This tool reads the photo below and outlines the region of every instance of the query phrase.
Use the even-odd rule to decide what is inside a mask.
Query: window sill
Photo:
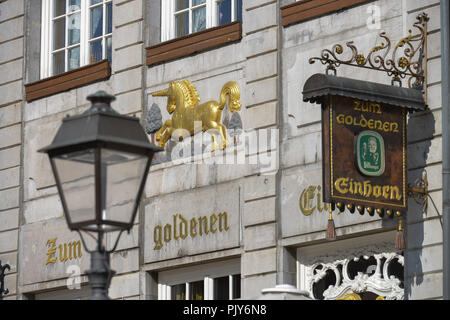
[[[32,83],[26,84],[25,87],[26,101],[28,102],[72,89],[88,84],[101,80],[108,79],[111,74],[111,68],[108,60],[102,60],[102,61],[75,69],[62,74],[43,79]]]
[[[299,1],[292,4],[281,7],[281,20],[283,27],[296,23],[302,22],[328,14],[333,13],[346,8],[354,6],[371,1],[372,0],[302,0],[304,1]]]
[[[150,66],[190,55],[196,53],[206,51],[215,48],[237,41],[241,40],[242,36],[242,27],[241,22],[237,21],[224,25],[208,29],[182,37],[171,40],[146,48],[146,65]]]

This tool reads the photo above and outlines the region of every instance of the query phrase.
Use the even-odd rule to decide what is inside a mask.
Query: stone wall
[[[349,41],[353,41],[359,51],[366,54],[376,43],[378,33],[385,31],[394,45],[412,28],[413,34],[417,31],[412,27],[418,14],[425,12],[429,15],[428,34],[427,93],[429,110],[410,115],[408,123],[408,182],[412,184],[426,171],[428,175],[430,194],[437,206],[437,212],[429,199],[428,212],[424,212],[423,207],[410,198],[407,216],[407,247],[405,251],[405,299],[442,299],[442,227],[439,221],[438,211],[442,213],[442,146],[440,67],[439,1],[386,1],[380,0],[336,13],[286,27],[283,33],[282,51],[283,115],[284,121],[281,164],[282,174],[282,201],[285,205],[281,220],[284,245],[312,244],[323,239],[326,226],[326,214],[314,217],[320,214],[319,201],[313,199],[314,209],[312,215],[306,217],[300,213],[298,201],[302,193],[308,186],[321,187],[320,173],[321,161],[321,118],[320,107],[301,101],[302,86],[311,74],[324,72],[324,66],[319,63],[309,65],[308,58],[320,55],[321,50],[339,43],[343,45]],[[382,232],[392,230],[397,222],[392,220],[366,216],[358,217],[348,214],[347,209],[344,214],[335,217],[336,231],[339,238],[354,237],[363,232]],[[337,70],[340,76],[389,84],[390,80],[385,74],[374,71],[364,71],[351,67],[342,66]],[[370,12],[369,6],[377,6],[381,12],[380,29],[373,29],[366,27]],[[295,183],[300,187],[295,189]],[[315,194],[319,193],[316,187]],[[392,251],[394,242],[392,238]]]
[[[24,3],[20,1],[7,1],[0,3],[0,58],[0,183],[0,260],[3,265],[8,263],[12,269],[6,272],[5,283],[5,288],[9,289],[9,294],[3,299],[16,299],[18,271],[19,220],[22,211],[21,204],[23,193],[20,182],[23,174],[22,152],[23,132],[23,99],[24,49],[23,45],[24,33]]]
[[[407,218],[407,249],[405,253],[405,297],[412,300],[425,299],[442,299],[443,291],[442,261],[443,251],[442,243],[443,239],[441,219],[442,209],[442,108],[441,85],[441,58],[440,10],[439,1],[426,0],[428,1],[403,1],[404,19],[408,26],[414,22],[416,15],[425,12],[431,17],[428,28],[427,94],[429,110],[412,115],[409,119],[408,126],[408,180],[412,184],[426,172],[428,176],[430,196],[427,212],[411,198],[408,203],[409,207]],[[435,208],[431,200],[436,204]]]
[[[61,123],[62,117],[81,113],[89,107],[86,96],[99,90],[104,90],[115,95],[117,100],[112,103],[113,108],[121,113],[140,117],[142,113],[144,68],[142,61],[144,56],[142,27],[144,17],[143,0],[133,1],[113,1],[113,49],[112,76],[107,80],[91,84],[30,102],[24,102],[23,130],[24,140],[23,144],[25,164],[23,174],[23,201],[20,205],[23,209],[23,225],[20,230],[21,239],[37,239],[42,231],[37,226],[44,224],[46,232],[44,238],[49,239],[56,236],[52,230],[64,220],[62,209],[47,156],[36,151],[50,143]],[[129,234],[123,235],[116,251],[111,255],[111,266],[117,273],[112,281],[110,289],[110,297],[116,299],[130,299],[139,298],[139,219],[135,220],[136,225]],[[40,264],[43,273],[42,277],[47,280],[68,277],[67,269],[71,264],[66,261],[59,271],[54,270],[45,265],[45,257],[35,257],[32,263],[27,263],[29,252],[22,250],[19,255],[22,276],[19,279],[19,289],[23,295],[22,298],[34,298],[30,294],[50,289],[55,290],[68,288],[65,279],[39,282],[38,277],[28,281],[23,277],[36,264]],[[24,42],[29,50],[25,64],[29,74],[27,83],[37,80],[36,75],[29,71],[37,64],[36,56],[40,57],[39,46],[35,44],[36,40],[32,33]],[[71,262],[81,268],[81,284],[87,284],[87,277],[82,274],[89,268],[89,255],[86,253],[81,260]],[[78,239],[78,235],[67,230],[57,237],[74,241]],[[40,17],[28,14],[28,23],[40,28]],[[110,234],[106,240],[111,247],[118,234]],[[45,241],[36,245],[47,248]],[[31,0],[27,6],[34,6]],[[26,245],[22,242],[21,249]]]
[[[84,272],[89,266],[87,253],[70,261],[47,262],[48,240],[57,238],[58,243],[78,242],[78,235],[65,229],[62,209],[47,156],[36,151],[50,143],[64,116],[82,113],[89,105],[86,96],[100,89],[117,96],[112,105],[119,113],[138,116],[144,126],[148,110],[154,103],[161,109],[163,121],[170,118],[165,108],[166,98],[152,97],[151,92],[167,88],[171,81],[187,79],[194,83],[202,101],[217,100],[222,86],[228,81],[235,81],[240,85],[242,108],[239,112],[245,132],[276,129],[278,133],[270,138],[274,144],[262,150],[250,149],[244,154],[245,164],[219,164],[220,153],[184,163],[157,162],[151,168],[135,225],[129,234],[122,235],[117,250],[111,257],[112,268],[117,271],[110,288],[110,297],[114,299],[144,299],[157,297],[157,272],[203,263],[241,258],[242,299],[257,297],[263,289],[283,283],[296,284],[296,248],[324,244],[327,219],[325,205],[316,197],[311,215],[305,215],[299,206],[299,199],[306,188],[313,185],[317,197],[321,183],[322,142],[320,106],[302,102],[302,87],[311,74],[324,72],[324,66],[318,63],[310,65],[307,60],[335,44],[353,40],[360,50],[366,53],[375,45],[380,30],[367,28],[368,8],[374,4],[381,9],[381,27],[394,42],[400,40],[412,26],[416,15],[424,11],[430,15],[428,42],[428,103],[430,110],[412,115],[408,121],[409,182],[414,182],[426,169],[433,199],[441,213],[442,182],[439,0],[399,1],[379,0],[286,27],[280,25],[280,7],[295,1],[243,0],[242,40],[224,46],[149,67],[145,65],[145,48],[160,42],[160,1],[128,0],[113,0],[113,39],[112,74],[109,79],[29,102],[24,101],[24,84],[39,80],[40,45],[39,41],[40,17],[34,0],[21,1],[9,0],[0,3],[0,173],[0,260],[12,266],[6,277],[6,287],[10,289],[9,299],[25,299],[45,290],[61,290],[67,287],[67,268],[72,264],[81,267],[81,285],[88,284]],[[442,230],[437,212],[430,202],[428,214],[411,199],[409,203],[405,276],[406,297],[410,299],[442,299]],[[154,254],[155,226],[164,227],[177,213],[188,218],[217,214],[229,205],[230,234],[208,234],[207,243],[192,238],[191,247],[180,250],[168,241],[159,253]],[[367,234],[391,232],[397,221],[375,217],[345,214],[335,217],[338,239],[354,239]],[[390,84],[390,78],[381,73],[360,71],[350,67],[340,67],[337,75]],[[199,204],[197,212],[176,199]],[[260,163],[261,158],[273,161],[269,168]],[[233,155],[240,150],[229,148],[224,155]],[[107,244],[112,244],[117,234],[107,236]],[[209,201],[217,212],[207,212]],[[230,118],[231,112],[226,109],[222,118]],[[213,244],[217,239],[222,240],[216,248]],[[240,147],[245,149],[246,141],[241,141]]]

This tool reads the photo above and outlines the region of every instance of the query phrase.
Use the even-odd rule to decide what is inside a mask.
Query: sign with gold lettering
[[[421,91],[328,75],[316,74],[309,78],[304,86],[303,101],[322,103],[323,193],[323,202],[336,204],[342,212],[346,204],[351,211],[356,207],[363,214],[365,207],[370,214],[376,210],[380,215],[385,210],[396,211],[397,215],[407,210],[407,201],[406,120],[407,112],[413,110],[421,110],[425,107]]]
[[[311,234],[318,234],[323,231],[326,226],[326,221],[329,216],[329,211],[330,205],[323,201],[322,168],[321,163],[317,163],[311,166],[300,166],[291,169],[282,175],[280,181],[280,200],[282,204],[280,215],[281,222],[280,225],[282,238],[293,239],[298,236],[310,237]],[[346,234],[353,232],[360,232],[360,228],[353,229],[353,226],[362,223],[372,222],[379,220],[378,214],[370,215],[351,214],[347,207],[344,212],[338,216],[335,216],[335,222],[336,228],[347,228]]]
[[[67,223],[64,218],[55,218],[24,225],[21,229],[22,249],[19,253],[21,257],[21,277],[24,285],[68,278],[72,275],[73,268],[79,269],[82,275],[90,267],[90,255],[85,253],[83,244],[78,234],[67,229]],[[90,237],[86,237],[87,247],[95,248],[95,240]],[[106,245],[110,244],[107,241]]]
[[[324,179],[329,180],[324,184],[330,187],[324,189],[324,202],[343,203],[382,209],[403,210],[407,209],[406,184],[406,110],[382,103],[372,102],[346,97],[330,96],[328,107],[323,109],[324,128],[323,137],[325,157],[328,163],[324,168]]]
[[[240,185],[236,183],[229,183],[190,190],[183,192],[171,193],[154,197],[145,209],[144,256],[144,262],[146,263],[178,258],[239,247],[241,236],[241,204]]]
[[[209,216],[194,217],[188,220],[181,214],[173,214],[173,223],[168,223],[163,226],[161,225],[154,226],[154,250],[158,250],[162,249],[165,243],[170,243],[171,241],[184,240],[189,237],[193,239],[197,237],[201,237],[210,233],[212,234],[226,232],[229,230],[228,217],[228,212],[217,213],[219,214],[214,213]]]

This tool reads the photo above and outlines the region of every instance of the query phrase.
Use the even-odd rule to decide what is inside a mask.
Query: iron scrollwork
[[[1,264],[1,260],[0,263],[0,300],[2,299],[3,295],[7,295],[9,292],[9,290],[4,288],[4,282],[5,274],[6,270],[10,270],[10,265],[7,264],[3,265]]]
[[[349,59],[343,59],[344,47],[340,44],[334,45],[331,50],[327,49],[322,50],[320,57],[313,57],[308,60],[310,64],[320,61],[323,65],[327,65],[326,71],[327,75],[331,70],[336,75],[337,69],[340,65],[347,65],[375,70],[385,72],[392,78],[392,84],[397,83],[402,87],[402,79],[409,77],[408,82],[409,88],[422,89],[424,85],[426,72],[424,69],[424,51],[426,47],[427,25],[429,18],[426,13],[423,13],[416,18],[417,20],[413,26],[420,31],[415,35],[412,34],[412,30],[409,30],[408,35],[399,41],[394,47],[390,56],[392,45],[391,41],[384,31],[378,35],[382,38],[381,44],[372,48],[367,56],[360,52],[352,41],[345,43],[352,53]]]

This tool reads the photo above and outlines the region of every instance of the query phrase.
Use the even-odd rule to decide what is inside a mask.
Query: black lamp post
[[[116,98],[102,90],[86,97],[92,104],[91,108],[80,115],[65,118],[52,143],[39,151],[48,154],[66,219],[69,229],[78,232],[86,249],[91,255],[91,269],[87,272],[92,292],[92,300],[109,299],[107,295],[110,281],[115,272],[109,268],[109,254],[115,250],[121,234],[125,230],[129,232],[132,227],[154,153],[163,150],[149,142],[145,132],[137,118],[121,115],[111,108],[110,103]],[[96,249],[92,251],[88,250],[81,231],[98,233]],[[120,231],[112,250],[107,250],[104,244],[105,232]]]

